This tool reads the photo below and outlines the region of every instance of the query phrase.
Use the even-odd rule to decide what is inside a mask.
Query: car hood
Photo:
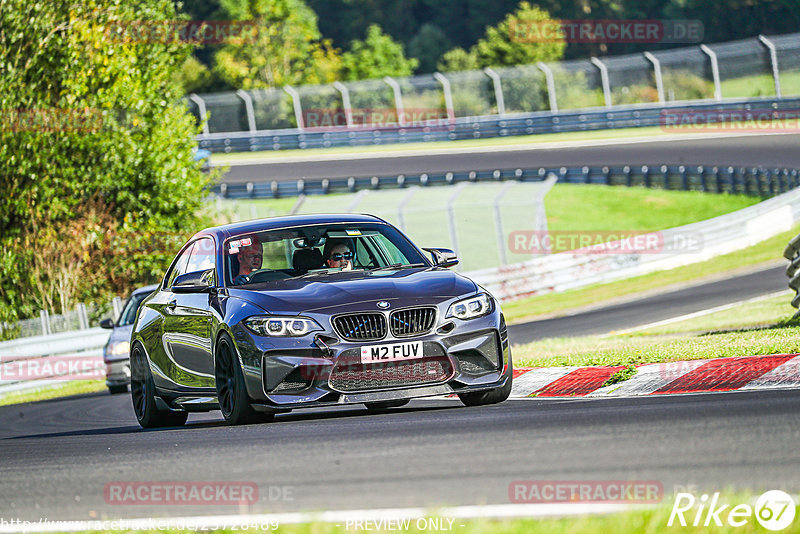
[[[477,286],[470,279],[448,270],[436,268],[418,268],[392,271],[355,272],[337,272],[326,275],[267,282],[250,286],[245,289],[229,289],[231,297],[244,299],[271,313],[289,313],[322,312],[360,303],[381,300],[389,301],[394,307],[433,302],[475,293]]]
[[[131,334],[133,327],[132,323],[131,325],[120,326],[116,326],[112,331],[109,337],[107,344],[115,343],[125,341],[129,341],[131,337]]]

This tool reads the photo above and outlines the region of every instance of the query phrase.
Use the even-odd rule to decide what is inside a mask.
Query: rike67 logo
[[[733,505],[720,502],[720,495],[717,491],[710,497],[705,493],[698,499],[692,493],[676,493],[675,501],[667,525],[671,527],[675,525],[686,526],[722,526],[726,524],[732,527],[746,526],[753,518],[764,528],[773,531],[782,531],[791,525],[795,517],[796,509],[796,501],[787,493],[780,490],[770,490],[759,496],[754,505],[746,504]]]

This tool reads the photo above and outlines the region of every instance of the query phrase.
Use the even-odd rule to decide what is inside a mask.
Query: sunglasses
[[[335,253],[330,256],[330,259],[334,261],[349,260],[353,258],[353,256],[352,252],[347,252],[345,253]]]

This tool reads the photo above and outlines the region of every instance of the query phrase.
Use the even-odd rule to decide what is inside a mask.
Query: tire
[[[112,395],[127,393],[128,389],[128,385],[115,385],[113,386],[108,386],[109,393]]]
[[[271,421],[274,417],[273,413],[258,413],[253,409],[247,393],[242,370],[232,341],[226,333],[220,337],[215,354],[215,381],[218,400],[223,417],[228,424],[233,425],[248,424]]]
[[[154,383],[144,351],[139,344],[135,344],[131,354],[131,394],[134,411],[140,426],[145,429],[150,428],[171,427],[182,426],[187,421],[188,413],[184,411],[165,411],[159,410],[156,404]]]
[[[465,406],[480,406],[500,403],[508,399],[512,389],[513,368],[510,355],[509,357],[506,385],[492,390],[467,393],[459,393],[458,397]]]
[[[400,407],[404,406],[410,402],[410,399],[399,399],[401,400],[385,401],[365,403],[366,408],[370,411],[381,411],[392,408]]]

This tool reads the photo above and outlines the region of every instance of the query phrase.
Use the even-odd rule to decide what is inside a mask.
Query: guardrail
[[[99,328],[89,329],[16,339],[0,343],[0,392],[5,393],[11,391],[37,387],[90,374],[96,379],[104,376],[102,349],[109,337],[109,331]]]
[[[328,179],[285,181],[255,182],[215,185],[210,191],[224,198],[238,199],[253,198],[272,198],[335,193],[351,193],[366,189],[391,189],[415,186],[454,185],[465,182],[493,182],[513,180],[525,182],[542,181],[551,174],[557,176],[560,183],[578,183],[631,186],[639,186],[677,190],[693,190],[717,193],[729,193],[755,195],[767,197],[786,192],[800,185],[797,169],[706,165],[629,165],[624,166],[543,167],[413,174],[415,175],[368,176]]]
[[[730,121],[730,113],[763,110],[791,112],[799,110],[800,98],[763,97],[717,101],[689,101],[666,104],[643,104],[610,108],[595,108],[557,112],[545,111],[499,116],[459,117],[443,123],[439,120],[408,126],[395,125],[379,127],[357,128],[337,127],[314,129],[285,129],[248,132],[226,132],[200,135],[197,139],[200,147],[215,152],[244,152],[374,145],[419,142],[446,141],[609,129],[654,126],[661,126],[679,131],[681,125],[670,125],[669,113],[677,111],[720,112],[728,115],[716,118],[709,113],[707,121],[723,120]],[[684,129],[691,130],[692,126],[688,125]]]

